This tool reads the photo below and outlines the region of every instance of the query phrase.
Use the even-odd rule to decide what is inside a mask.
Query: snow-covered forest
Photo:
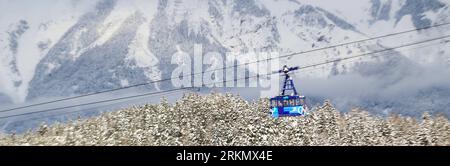
[[[232,145],[318,145],[354,146],[399,145],[425,146],[442,145],[450,145],[450,123],[446,117],[424,113],[421,119],[396,115],[392,115],[388,117],[378,117],[359,109],[343,112],[336,110],[330,102],[326,102],[321,106],[315,108],[305,117],[285,117],[276,119],[271,117],[269,105],[267,99],[251,102],[244,100],[238,96],[214,93],[210,95],[187,94],[180,100],[174,104],[170,104],[164,100],[160,104],[139,106],[114,112],[105,113],[100,116],[61,124],[43,125],[37,130],[18,135],[10,134],[0,136],[0,145],[94,145],[98,146],[109,145]]]

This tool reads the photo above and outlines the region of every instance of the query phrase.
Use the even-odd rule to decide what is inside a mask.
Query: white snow
[[[94,46],[98,46],[102,45],[110,39],[121,26],[124,21],[130,16],[134,14],[136,11],[133,4],[134,1],[128,2],[130,1],[118,1],[117,4],[109,15],[97,30],[100,34],[102,34],[100,38],[94,43]]]
[[[49,0],[42,0],[38,2],[27,0],[0,0],[0,7],[0,86],[0,93],[4,93],[12,97],[15,102],[23,102],[27,94],[28,84],[33,77],[36,66],[42,58],[46,55],[48,51],[64,34],[70,27],[76,23],[81,15],[93,10],[99,0],[83,0],[71,1]],[[114,33],[120,26],[125,18],[137,11],[141,12],[147,19],[151,19],[156,11],[157,1],[135,0],[131,1],[127,0],[118,1],[116,8],[106,20],[98,31],[102,33],[101,37],[92,45],[88,46],[89,48],[100,45],[109,40]],[[13,75],[8,63],[12,60],[12,54],[9,50],[8,31],[14,30],[15,26],[20,20],[24,20],[28,22],[29,29],[18,40],[19,46],[17,56],[17,64],[20,75]],[[80,47],[78,41],[73,41],[73,49],[69,52],[75,60],[86,48]],[[37,47],[38,43],[48,43],[47,49],[42,50]],[[14,87],[13,80],[18,81],[23,81],[19,87]],[[48,64],[50,71],[57,67],[57,64]]]
[[[147,44],[150,36],[149,26],[149,22],[147,21],[139,27],[137,33],[136,37],[129,46],[129,51],[128,55],[127,60],[135,62],[137,67],[144,69],[144,73],[148,79],[152,80],[156,80],[161,78],[157,65],[159,62],[158,60],[148,48]]]
[[[147,44],[149,39],[150,32],[148,29],[149,26],[148,21],[146,24],[142,24],[138,29],[138,31],[136,37],[129,46],[130,50],[128,55],[129,57],[134,59],[135,60],[138,67],[149,67],[158,64],[158,60],[152,53],[148,48]]]
[[[343,18],[348,22],[355,24],[361,21],[365,18],[365,14],[370,7],[370,0],[338,0],[340,1],[332,0],[299,0],[300,3],[305,4],[310,4],[316,6],[318,6],[342,18]]]
[[[199,33],[200,32],[202,23],[211,21],[208,11],[208,0],[191,0],[187,1],[168,1],[167,5],[166,12],[169,17],[173,18],[172,24],[171,25],[177,24],[184,20],[188,21],[189,32]]]
[[[70,54],[73,61],[74,61],[83,53],[85,48],[83,47],[82,46],[80,38],[82,34],[86,33],[89,30],[86,28],[84,28],[79,31],[76,32],[74,36],[74,39],[71,44],[72,50],[68,53]]]
[[[183,20],[188,20],[189,32],[199,33],[205,23],[211,35],[205,36],[212,42],[217,42],[233,52],[240,52],[276,45],[274,49],[282,54],[313,49],[310,44],[315,43],[315,48],[413,29],[414,27],[410,16],[404,16],[399,22],[394,18],[395,14],[405,2],[406,0],[392,1],[390,19],[370,23],[370,0],[344,0],[340,1],[332,0],[291,0],[257,0],[255,5],[268,9],[272,15],[268,17],[257,17],[241,15],[232,12],[232,5],[224,5],[224,1],[218,1],[218,12],[222,14],[224,20],[220,21],[212,19],[209,13],[209,4],[207,0],[198,0],[186,1],[170,0],[167,5],[166,11],[170,19],[168,25],[174,25]],[[50,0],[43,0],[36,2],[29,0],[0,0],[0,93],[5,93],[13,98],[17,102],[23,101],[27,93],[28,83],[33,77],[36,66],[49,50],[79,18],[83,14],[93,9],[98,0],[85,0],[70,1]],[[73,48],[70,53],[76,58],[86,49],[101,45],[108,41],[122,25],[126,18],[137,12],[142,13],[145,18],[144,24],[140,26],[135,39],[129,47],[130,51],[127,60],[136,62],[137,67],[148,69],[147,77],[154,80],[160,77],[155,65],[159,62],[148,47],[150,22],[157,11],[158,1],[138,0],[120,0],[112,12],[97,30],[101,35],[94,43],[86,48],[79,48],[77,41],[73,42]],[[293,16],[293,12],[302,5],[312,5],[325,9],[355,26],[362,34],[336,27],[332,29],[302,26],[301,20]],[[308,65],[329,59],[340,58],[364,53],[368,48],[349,46],[294,57],[288,61],[296,65]],[[438,49],[430,47],[420,50],[402,50],[408,57],[419,62],[427,63],[433,60],[445,60],[449,58],[450,47],[442,47]],[[449,33],[448,27],[435,31],[425,31],[420,33],[411,33],[383,40],[378,40],[378,44],[389,47],[412,41],[416,41]],[[13,31],[20,19],[27,21],[30,28],[18,39],[19,47],[16,56],[9,50],[8,31]],[[278,42],[274,40],[269,27],[264,27],[256,31],[258,25],[266,25],[267,23],[276,24],[280,37]],[[424,13],[426,18],[441,20],[446,15],[445,11]],[[17,65],[20,75],[12,72],[9,63],[14,59],[14,55],[17,59]],[[332,38],[329,43],[316,42],[317,33]],[[330,66],[327,66],[311,75],[326,76]],[[42,50],[37,47],[37,43],[48,43],[48,48]],[[47,64],[50,71],[58,67],[58,64]],[[14,88],[14,81],[23,81],[20,86]],[[424,54],[438,55],[440,56],[420,56]],[[381,3],[388,3],[388,0],[382,0]]]
[[[129,81],[125,79],[121,79],[120,82],[121,86],[124,87],[129,86]]]
[[[92,9],[96,2],[91,0],[81,0],[74,4],[70,1],[48,0],[42,0],[38,2],[24,0],[20,1],[14,0],[2,0],[0,3],[0,59],[3,59],[0,63],[0,85],[1,83],[0,93],[5,93],[11,97],[16,102],[24,101],[27,94],[28,84],[34,75],[34,71],[37,64],[41,59],[47,53],[48,49],[52,47],[77,20],[79,16]],[[17,55],[15,55],[17,59],[17,65],[20,75],[12,75],[9,65],[12,54],[9,49],[8,35],[6,32],[14,30],[15,26],[21,19],[28,23],[29,28],[18,40],[19,45]],[[42,50],[37,47],[38,43],[50,41],[47,49]],[[14,80],[22,82],[21,86],[15,87],[12,82]]]
[[[271,12],[271,14],[277,17],[279,17],[288,11],[292,11],[298,9],[301,5],[300,3],[296,3],[291,1],[283,0],[258,0],[257,3],[258,4],[262,5]]]
[[[60,65],[59,64],[49,63],[47,65],[47,69],[49,69],[45,72],[48,73],[52,73],[50,72],[54,70],[54,69],[59,67]]]

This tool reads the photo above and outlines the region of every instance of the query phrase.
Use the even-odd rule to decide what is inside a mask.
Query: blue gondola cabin
[[[300,68],[296,67],[293,67],[289,68],[285,65],[282,70],[279,70],[279,73],[284,73],[285,75],[284,83],[281,94],[278,96],[271,98],[270,101],[272,116],[276,118],[284,116],[298,116],[305,115],[308,109],[305,103],[305,97],[303,96],[299,96],[296,89],[294,85],[293,79],[290,77],[289,72],[294,70],[298,70]],[[288,91],[293,93],[289,94],[288,95]]]

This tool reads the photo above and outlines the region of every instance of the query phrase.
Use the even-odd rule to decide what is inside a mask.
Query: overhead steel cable
[[[80,110],[73,111],[67,112],[65,112],[54,114],[43,116],[38,117],[26,118],[28,120],[33,120],[45,118],[50,117],[66,115],[71,114],[87,111],[87,110],[84,109]],[[440,42],[442,43],[431,44],[423,46],[417,47],[415,47],[411,49],[407,49],[407,50],[411,50],[420,49],[433,46],[437,46],[441,44],[446,44],[449,42]],[[302,72],[300,70],[304,71],[306,70],[304,69],[299,69],[299,70],[293,71],[292,70],[291,74],[294,74]],[[166,95],[171,93],[165,93],[163,94],[156,94],[159,95]],[[386,55],[394,55],[392,54],[382,54],[383,56]],[[88,110],[94,110],[93,109],[93,108],[89,108]],[[316,68],[310,68],[314,70]],[[274,71],[274,73],[279,73],[275,71]],[[176,91],[174,91],[177,93],[180,93]],[[371,55],[374,56],[378,56],[376,55]],[[380,56],[382,55],[377,55]],[[126,101],[121,101],[124,102]],[[348,60],[347,58],[346,60]]]
[[[0,119],[5,119],[13,117],[21,116],[26,115],[41,113],[53,111],[64,109],[77,107],[102,103],[115,101],[133,98],[148,96],[164,93],[176,91],[191,89],[196,89],[196,87],[180,87],[182,88],[177,88],[168,90],[153,92],[146,93],[142,94],[116,98],[112,99],[98,101],[87,103],[74,105],[62,107],[48,109],[37,111],[30,112],[0,117]],[[226,80],[218,82],[214,82],[209,84],[202,84],[205,85],[213,85],[217,83],[224,83],[232,81],[236,81],[244,79],[248,79],[261,76],[262,75],[257,75],[248,77],[238,78],[231,80]],[[278,74],[278,72],[270,72],[269,74],[265,74],[265,75],[269,75]]]
[[[47,112],[64,109],[68,108],[72,108],[76,107],[96,104],[121,100],[146,96],[149,96],[157,94],[188,89],[192,89],[194,87],[181,87],[183,88],[178,88],[167,90],[147,93],[136,95],[111,99],[98,101],[87,103],[69,106],[55,108],[42,110],[38,111],[24,113],[0,117],[0,119],[4,119],[14,117],[33,114]],[[446,35],[440,37],[429,39],[411,43],[405,44],[398,46],[384,49],[368,53],[360,54],[360,55],[343,58],[311,65],[300,67],[299,70],[305,69],[336,62],[355,58],[360,57],[366,56],[383,52],[390,51],[401,48],[425,43],[444,39],[450,37],[450,35]],[[219,83],[225,83],[231,81],[236,81],[244,79],[248,79],[256,77],[273,75],[274,74],[279,74],[279,72],[278,71],[274,71],[267,74],[260,75],[260,74],[255,75],[255,76],[239,78],[239,79],[226,80],[218,82],[215,82],[207,84],[203,84],[204,86],[209,85],[213,85]]]
[[[64,109],[73,108],[83,106],[92,105],[97,104],[110,102],[115,101],[141,97],[160,94],[171,92],[179,91],[187,89],[190,89],[188,88],[176,88],[178,89],[174,89],[162,91],[152,92],[136,95],[124,97],[122,97],[111,99],[98,101],[81,104],[67,106],[54,108],[41,110],[39,111],[28,112],[19,114],[12,115],[0,117],[0,119],[4,119],[14,117],[26,115],[41,113],[54,111]]]
[[[412,48],[399,50],[396,49],[396,51],[405,51],[421,49],[429,47],[442,45],[449,44],[444,42],[441,42],[437,43],[429,44]],[[341,61],[348,60],[356,58],[357,57],[346,57],[349,59],[338,58],[334,60],[328,61],[324,61],[330,63],[322,64],[322,65],[326,65],[327,64],[336,62]],[[379,55],[372,55],[372,57],[377,57],[382,56],[393,55],[398,54],[398,52],[395,52],[391,53],[387,53]],[[311,65],[304,65],[307,66],[311,66],[311,68],[307,68],[303,69],[299,68],[299,70],[306,71],[314,70],[316,68],[313,68],[321,65],[319,65],[315,65],[314,67]],[[342,61],[341,65],[343,63]],[[344,63],[347,64],[347,63],[348,62]]]
[[[413,29],[394,33],[373,37],[365,39],[348,42],[335,45],[328,46],[315,49],[308,50],[306,51],[296,52],[280,56],[263,59],[243,64],[239,64],[231,66],[227,66],[210,70],[203,71],[198,73],[194,73],[182,76],[193,76],[213,71],[224,70],[229,68],[233,68],[245,65],[267,61],[298,55],[319,51],[343,46],[353,44],[364,42],[387,37],[399,35],[422,30],[448,25],[450,25],[450,22],[447,23],[437,24],[420,28]],[[160,82],[169,81],[178,77],[173,77],[169,78],[152,81],[147,82],[113,89],[94,92],[81,95],[63,98],[50,101],[42,102],[23,106],[1,110],[0,109],[0,113],[5,112],[21,109],[33,107],[43,105],[65,101],[80,98],[101,94],[106,93],[142,86]]]
[[[318,66],[322,65],[336,62],[351,59],[365,56],[379,53],[383,52],[390,51],[400,48],[416,45],[439,40],[443,39],[448,38],[450,37],[450,35],[446,35],[444,36],[430,39],[412,43],[407,44],[399,46],[387,48],[385,49],[367,53],[362,54],[354,56],[346,57],[320,63],[311,65],[303,66],[298,69],[304,69]]]

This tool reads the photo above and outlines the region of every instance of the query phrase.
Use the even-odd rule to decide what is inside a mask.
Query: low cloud
[[[449,116],[450,96],[450,71],[447,63],[418,64],[400,55],[391,56],[380,62],[374,63],[366,63],[357,65],[353,72],[332,76],[326,79],[312,78],[302,78],[298,79],[297,84],[304,94],[312,99],[311,102],[315,103],[320,102],[325,99],[330,99],[336,106],[344,111],[348,111],[353,107],[361,107],[372,112],[384,114],[394,113],[398,113],[406,115],[420,115],[425,111],[436,113],[443,113]]]

